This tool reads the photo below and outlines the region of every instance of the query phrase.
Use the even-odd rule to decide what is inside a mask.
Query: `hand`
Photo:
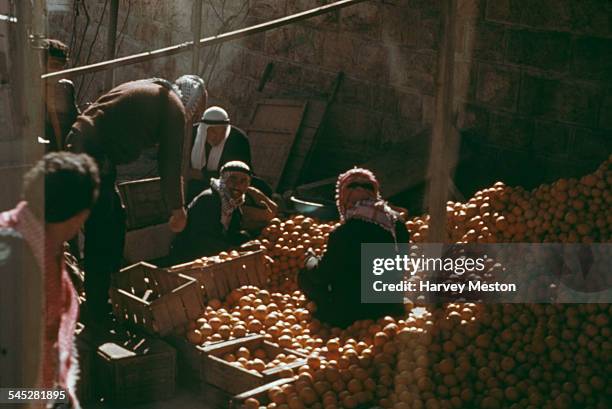
[[[254,201],[258,203],[265,202],[267,198],[261,191],[256,188],[252,186],[249,186],[247,190],[246,194],[250,195],[254,200]]]
[[[184,230],[186,226],[187,222],[187,217],[186,210],[183,208],[173,210],[169,220],[169,226],[172,232],[178,233]]]

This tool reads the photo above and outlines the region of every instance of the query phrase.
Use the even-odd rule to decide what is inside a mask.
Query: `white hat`
[[[223,108],[217,106],[213,106],[205,110],[203,114],[201,122],[205,124],[210,126],[219,125],[229,125],[230,121],[228,114]]]

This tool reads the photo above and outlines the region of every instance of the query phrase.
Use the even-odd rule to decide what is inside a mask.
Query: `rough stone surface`
[[[580,171],[596,165],[597,153],[609,148],[612,129],[612,19],[612,2],[605,0],[457,0],[455,91],[456,124],[464,136],[479,146],[488,172],[517,181],[512,167],[523,166],[522,172],[544,178]],[[240,127],[246,126],[256,100],[273,97],[327,98],[339,70],[345,74],[314,155],[316,168],[307,170],[310,180],[331,175],[409,137],[410,133],[434,123],[434,90],[441,30],[441,0],[395,0],[380,2],[368,2],[219,46],[202,48],[200,73],[208,83],[211,103],[224,105]],[[123,56],[191,40],[192,0],[139,0],[121,4],[117,55]],[[332,0],[211,0],[204,3],[202,27],[204,37],[214,35],[327,4]],[[97,30],[105,0],[82,1],[76,23],[77,41],[72,41],[74,16],[67,14],[50,15],[50,34],[70,44],[75,65],[81,65],[104,60],[107,12]],[[172,79],[191,70],[191,54],[186,54],[116,69],[117,83],[154,75]],[[94,99],[104,91],[104,75],[99,73],[75,79],[81,104]],[[256,90],[268,63],[274,66],[262,92]],[[86,25],[83,4],[87,5],[91,21]],[[0,82],[4,81],[3,62],[0,54]]]

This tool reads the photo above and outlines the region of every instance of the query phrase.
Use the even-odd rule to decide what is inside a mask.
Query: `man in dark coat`
[[[163,197],[171,215],[169,222],[171,230],[178,232],[184,228],[186,221],[181,175],[182,171],[182,152],[186,129],[190,129],[193,118],[199,118],[205,107],[207,96],[203,79],[193,75],[179,77],[173,84],[161,79],[140,80],[121,84],[100,97],[79,116],[67,138],[67,150],[87,153],[95,159],[100,169],[101,184],[99,200],[85,226],[84,263],[87,318],[95,322],[102,322],[109,312],[108,295],[111,275],[119,270],[123,254],[125,234],[125,214],[116,187],[116,165],[127,164],[137,160],[143,150],[158,145],[158,167],[161,180]]]
[[[187,196],[188,201],[209,187],[209,181],[213,178],[218,178],[220,168],[229,161],[241,161],[248,165],[253,174],[249,139],[241,129],[231,125],[229,116],[223,108],[216,106],[212,106],[205,111],[200,122],[193,130],[193,144],[191,154],[191,168],[194,178],[188,183]],[[262,180],[252,174],[251,184],[269,197],[273,194],[271,188]]]
[[[405,311],[402,304],[371,304],[361,303],[361,279],[360,256],[362,243],[408,243],[409,235],[401,215],[380,197],[378,181],[370,171],[363,169],[352,169],[339,176],[337,187],[337,204],[341,219],[341,225],[330,234],[326,252],[322,258],[311,256],[306,261],[307,269],[299,273],[298,280],[301,290],[317,304],[316,316],[321,320],[335,326],[346,327],[357,320],[368,319],[376,319],[386,315],[397,315]]]
[[[203,191],[189,204],[187,218],[187,226],[175,239],[171,247],[170,258],[173,264],[177,264],[190,261],[201,257],[215,255],[222,251],[238,247],[249,239],[248,235],[241,230],[242,218],[242,207],[245,201],[245,194],[250,186],[250,169],[245,163],[238,161],[230,161],[222,167],[220,179],[212,179],[210,188]]]

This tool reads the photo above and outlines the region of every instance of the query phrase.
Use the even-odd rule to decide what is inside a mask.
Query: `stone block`
[[[276,57],[289,58],[293,47],[293,39],[295,35],[295,28],[291,26],[285,26],[265,33],[265,44],[264,49],[265,53]]]
[[[524,149],[528,149],[531,143],[533,132],[533,121],[526,118],[498,113],[492,113],[490,118],[488,139],[488,143],[495,146],[516,149],[520,150]]]
[[[506,53],[507,61],[511,63],[529,66],[546,70],[550,70],[560,72],[566,72],[569,62],[570,42],[571,38],[568,33],[550,32],[543,32],[527,30],[510,30],[507,32],[508,38]]]
[[[597,165],[607,158],[612,150],[612,137],[608,132],[584,128],[577,128],[574,133],[574,137],[570,146],[570,155],[574,158],[591,161],[596,165]]]
[[[506,32],[504,26],[496,23],[482,22],[477,24],[468,26],[467,47],[466,53],[475,59],[496,62],[501,62],[504,58],[506,47]]]
[[[572,68],[572,73],[576,76],[582,79],[610,81],[612,78],[612,39],[608,39],[589,37],[580,37],[575,40],[574,45]]]
[[[363,45],[363,41],[355,37],[345,33],[338,33],[330,32],[325,37],[325,42],[323,45],[323,59],[322,64],[324,68],[336,71],[354,72],[358,63],[358,57],[359,51]]]
[[[402,94],[401,94],[392,87],[382,86],[377,84],[370,87],[371,91],[371,99],[369,107],[373,110],[383,112],[390,115],[397,115],[399,112],[399,102]]]
[[[501,66],[496,66],[480,64],[478,68],[478,75],[476,97],[477,101],[488,106],[510,110],[515,110],[520,84],[520,74],[518,70],[505,68]]]
[[[537,120],[534,125],[533,148],[536,153],[546,156],[555,157],[567,157],[568,145],[570,130],[569,126],[554,122]]]
[[[397,4],[386,4],[382,3],[382,41],[385,43],[397,43],[403,46],[416,46],[419,37],[420,31],[419,23],[420,17],[419,11],[409,7],[401,6]]]
[[[291,59],[295,62],[312,65],[320,65],[323,58],[323,47],[320,46],[324,43],[325,33],[307,26],[294,26],[295,29],[291,40],[290,51]]]
[[[353,67],[356,73],[362,78],[373,80],[379,83],[387,83],[389,76],[389,53],[388,48],[378,43],[369,42],[362,45],[362,47],[358,50],[357,65]]]
[[[381,32],[382,17],[381,8],[378,3],[367,2],[352,7],[348,7],[340,10],[340,30],[359,34],[368,37],[377,39],[380,38]]]
[[[274,67],[271,74],[270,81],[286,86],[290,86],[294,87],[300,85],[302,80],[302,75],[301,68],[299,65],[278,61],[274,61]]]
[[[399,110],[402,117],[414,122],[422,122],[422,99],[420,95],[415,93],[399,93]]]
[[[268,20],[274,19],[282,17],[286,15],[287,0],[258,0],[249,3],[248,14],[250,15]]]
[[[598,120],[601,101],[600,89],[591,85],[578,83],[573,84],[529,75],[525,75],[522,81],[520,94],[519,111],[527,115],[538,116],[563,122],[587,126],[596,126]]]
[[[389,80],[391,84],[422,91],[422,93],[433,94],[434,75],[436,68],[436,54],[432,52],[416,52],[412,49],[400,47],[391,47],[389,53]]]

